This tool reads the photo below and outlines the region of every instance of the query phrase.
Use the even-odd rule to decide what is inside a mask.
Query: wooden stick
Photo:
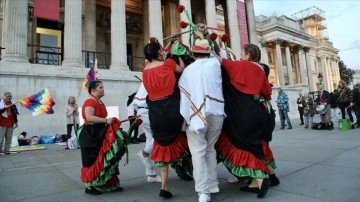
[[[181,32],[177,34],[179,36],[186,33],[190,32],[192,30],[186,30],[188,31]],[[169,36],[162,39],[165,40],[175,37],[174,36],[174,35]]]
[[[142,82],[142,78],[141,80],[136,74],[135,77],[141,82]]]
[[[135,119],[140,117],[140,115],[136,116],[123,120],[120,121],[121,123],[132,120],[133,119]]]

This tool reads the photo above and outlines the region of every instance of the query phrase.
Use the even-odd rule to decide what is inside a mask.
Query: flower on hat
[[[217,34],[213,32],[213,33],[210,34],[209,37],[210,40],[215,41],[217,38]]]
[[[155,37],[150,37],[149,41],[150,39],[150,42],[154,42],[153,43],[157,41]]]
[[[221,37],[221,41],[226,43],[226,42],[230,41],[228,40],[230,39],[228,34],[223,34]]]
[[[188,23],[184,21],[181,21],[180,24],[179,24],[182,29],[186,28],[188,25]]]
[[[180,5],[179,5],[176,10],[178,11],[176,12],[182,13],[184,11],[185,7],[186,6]]]

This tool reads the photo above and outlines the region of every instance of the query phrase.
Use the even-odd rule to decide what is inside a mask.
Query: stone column
[[[112,1],[111,2],[111,64],[110,68],[116,70],[124,70],[129,71],[129,68],[127,64],[127,57],[126,28],[126,24],[125,5],[125,1],[122,1],[114,0]]]
[[[144,23],[143,24],[143,40],[144,46],[149,43],[149,37],[150,39],[149,32],[149,26],[148,22],[149,16],[148,4],[149,0],[144,0],[143,3],[143,11],[142,9],[143,13],[143,18],[142,18]]]
[[[5,48],[2,60],[1,62],[21,62],[28,63],[27,50],[28,16],[28,0],[7,0],[5,3],[3,23],[2,32],[2,46]]]
[[[282,40],[278,39],[277,38],[274,42],[276,45],[276,61],[277,67],[279,78],[279,84],[282,86],[286,85],[285,84],[284,74],[283,67],[281,51],[280,43],[281,45]]]
[[[82,55],[81,51],[82,45],[82,19],[81,15],[82,11],[81,6],[81,0],[65,0],[65,15],[64,38],[64,59],[61,66],[72,67],[82,67],[84,66],[81,60]]]
[[[326,60],[325,56],[321,56],[320,58],[321,62],[321,72],[323,77],[323,81],[322,83],[324,87],[324,89],[329,90],[328,79],[326,68]]]
[[[332,69],[331,65],[332,65],[330,60],[332,59],[328,57],[326,59],[326,68],[328,80],[328,84],[329,88],[328,90],[331,92],[333,91],[333,80]]]
[[[96,51],[96,6],[96,0],[87,0],[85,4],[85,23],[84,21],[85,27],[85,31],[84,29],[85,35],[85,50],[88,51]]]
[[[335,59],[334,64],[335,73],[336,77],[336,82],[338,83],[340,80],[340,74],[339,70],[338,61],[339,60]]]
[[[216,10],[215,0],[206,0],[205,3],[205,8],[206,22],[205,24],[210,27],[215,27],[216,29],[217,25]],[[216,30],[212,30],[216,33],[218,32]]]
[[[303,48],[302,46],[298,45],[298,54],[300,73],[300,79],[302,84],[309,84],[307,80],[306,79],[305,69],[306,65],[306,61],[304,53]]]
[[[230,41],[231,49],[234,51],[235,55],[241,56],[240,55],[241,51],[240,42],[240,35],[238,23],[237,11],[236,0],[227,0],[226,3],[227,7],[228,21],[230,36],[231,40]]]
[[[313,75],[311,65],[310,57],[309,52],[310,48],[308,47],[304,47],[303,49],[305,53],[306,66],[308,79],[309,91],[312,92],[314,91],[314,86]]]
[[[267,46],[266,42],[262,42],[264,43],[261,43],[261,62],[265,64],[269,65],[268,53]]]
[[[287,66],[288,75],[289,85],[294,85],[294,78],[292,66],[291,59],[289,44],[290,43],[286,41],[285,44],[285,52],[286,56]]]
[[[163,34],[162,19],[161,4],[161,0],[150,0],[148,1],[149,7],[148,5],[149,11],[149,22],[148,20],[149,28],[149,33],[150,37],[156,37],[163,46]],[[125,6],[125,1],[124,4]]]
[[[191,1],[189,0],[179,0],[179,4],[184,6],[185,8],[188,12],[191,18]],[[191,47],[191,44],[189,44],[190,34],[186,33],[181,35],[181,39],[182,43],[190,47]],[[180,21],[183,21],[188,22],[188,19],[185,13],[184,12],[180,14]],[[181,33],[182,32],[186,31],[190,29],[188,26],[186,29],[181,29]],[[179,26],[178,24],[177,26]]]
[[[245,3],[247,16],[248,30],[250,38],[250,43],[255,44],[257,44],[258,43],[256,27],[256,21],[254,9],[253,0],[245,0]]]
[[[334,90],[333,85],[334,87],[333,83],[334,79],[333,77],[332,64],[330,56],[328,59],[327,57],[327,68],[328,76],[329,86],[329,90],[333,91]]]

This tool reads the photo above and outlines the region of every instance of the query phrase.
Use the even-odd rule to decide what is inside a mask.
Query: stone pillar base
[[[111,64],[110,66],[110,70],[115,70],[126,71],[130,71],[129,67],[128,65],[120,64]]]
[[[81,61],[73,60],[65,60],[62,62],[62,66],[67,67],[85,67],[85,66]]]
[[[1,62],[16,62],[29,63],[29,59],[27,57],[21,56],[16,56],[13,55],[9,56],[4,56],[1,60]]]

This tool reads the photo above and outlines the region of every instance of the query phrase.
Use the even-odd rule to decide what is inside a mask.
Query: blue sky
[[[254,3],[255,15],[261,15],[270,16],[274,14],[278,16],[283,15],[291,16],[293,14],[310,7],[315,6],[325,11],[325,14],[328,31],[329,40],[332,42],[335,48],[339,49],[339,53],[340,57],[348,68],[355,69],[360,69],[360,0],[253,0]]]

